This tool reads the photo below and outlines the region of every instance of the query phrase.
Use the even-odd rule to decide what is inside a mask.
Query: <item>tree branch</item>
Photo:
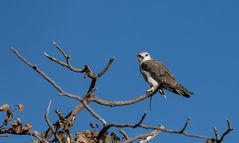
[[[224,132],[220,140],[221,143],[223,141],[225,136],[229,134],[229,133],[234,130],[236,129],[232,128],[230,121],[231,120],[227,120],[227,125],[228,129]]]
[[[16,49],[11,48],[11,49],[17,57],[21,60],[27,65],[37,72],[38,73],[45,79],[54,87],[61,93],[62,91],[63,93],[63,89],[56,83],[48,76],[42,71],[41,70],[37,68],[37,66],[32,64],[25,59]]]
[[[115,57],[112,57],[109,61],[107,65],[97,74],[93,74],[93,73],[89,66],[87,65],[86,64],[84,69],[76,68],[73,67],[70,62],[70,56],[67,54],[66,53],[56,42],[53,42],[53,43],[55,46],[62,54],[65,59],[66,63],[63,62],[49,55],[45,52],[44,53],[45,56],[52,61],[58,64],[71,70],[71,71],[83,73],[86,72],[87,76],[93,79],[96,79],[102,76],[109,68],[112,64],[115,59]]]
[[[125,133],[121,128],[119,131],[123,136],[125,139],[126,140],[130,139],[129,138],[127,134],[126,135],[126,131]]]
[[[190,117],[189,119],[188,117],[183,127],[179,132],[180,133],[184,133],[184,132],[186,129],[190,121]]]
[[[155,92],[151,93],[145,93],[144,95],[137,97],[136,98],[124,101],[109,101],[99,98],[95,96],[93,97],[92,101],[97,103],[101,105],[113,107],[120,106],[124,106],[134,104],[144,100],[145,99],[150,97],[154,95],[157,91],[157,89]]]
[[[29,135],[35,137],[39,140],[45,143],[47,142],[45,141],[42,134],[38,132],[33,130],[29,130],[26,132],[22,132],[18,133],[12,128],[1,128],[0,130],[0,134],[4,134],[19,135]]]
[[[145,118],[147,114],[148,113],[144,113],[142,117],[141,118],[138,123],[131,125],[133,124],[118,124],[114,123],[106,124],[99,133],[96,139],[97,139],[97,142],[99,142],[99,141],[104,134],[108,130],[112,127],[122,128],[129,127],[135,128],[140,126],[143,121]]]
[[[112,64],[115,59],[115,57],[112,57],[109,61],[107,65],[104,67],[106,68],[104,68],[97,74],[97,78],[102,76],[109,68]]]

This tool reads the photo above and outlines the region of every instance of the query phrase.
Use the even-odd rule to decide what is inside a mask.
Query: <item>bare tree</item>
[[[173,129],[169,129],[162,125],[160,126],[142,124],[144,120],[148,113],[144,113],[137,122],[133,123],[113,123],[109,122],[88,105],[93,102],[100,105],[102,109],[105,106],[113,107],[118,106],[128,106],[142,101],[148,98],[153,96],[158,91],[156,90],[152,93],[145,93],[145,94],[129,100],[123,101],[108,101],[98,97],[94,93],[95,89],[98,79],[102,77],[110,67],[115,59],[114,57],[110,59],[104,68],[98,73],[94,72],[90,66],[86,65],[82,68],[76,68],[71,65],[71,59],[70,55],[65,52],[58,44],[54,42],[54,46],[61,54],[64,58],[65,61],[62,61],[46,53],[44,53],[47,58],[53,62],[61,66],[70,70],[84,75],[88,77],[91,81],[88,90],[84,96],[76,95],[66,91],[55,81],[34,64],[31,63],[22,56],[17,50],[12,48],[12,51],[23,63],[31,68],[44,78],[50,84],[57,90],[59,96],[64,96],[78,101],[80,103],[66,115],[64,116],[60,110],[56,108],[55,113],[58,115],[59,119],[52,124],[48,117],[51,104],[51,101],[50,101],[45,113],[45,121],[49,127],[43,132],[36,131],[32,130],[30,124],[22,124],[20,118],[16,118],[14,114],[17,108],[11,109],[8,104],[5,104],[0,107],[0,112],[7,114],[0,128],[0,135],[4,136],[9,134],[18,135],[28,135],[36,137],[34,142],[39,142],[46,143],[50,142],[67,143],[98,143],[102,142],[109,143],[116,143],[120,142],[129,143],[135,142],[144,143],[149,141],[157,136],[161,133],[179,134],[183,136],[198,139],[203,139],[207,143],[221,143],[224,139],[230,132],[234,130],[229,120],[227,120],[227,129],[220,136],[216,128],[213,129],[215,137],[206,136],[200,135],[196,135],[186,132],[186,130],[190,121],[190,118],[188,118],[182,128],[178,130]],[[85,108],[96,120],[100,121],[102,125],[100,125],[101,129],[97,131],[91,131],[89,130],[76,132],[75,137],[69,129],[74,126],[75,120],[77,116],[80,116],[80,112]],[[150,129],[152,131],[130,137],[123,131],[123,128],[130,128],[134,130],[141,128],[149,130]],[[111,128],[119,128],[120,138],[113,132],[109,134],[107,131]],[[23,104],[19,104],[15,107],[18,107],[19,111],[23,110]],[[99,127],[96,123],[89,124],[93,127]]]

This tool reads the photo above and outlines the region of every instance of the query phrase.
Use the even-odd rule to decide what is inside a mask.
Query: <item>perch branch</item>
[[[134,104],[139,102],[154,95],[156,93],[157,93],[158,90],[156,90],[152,93],[145,93],[144,95],[137,97],[136,98],[124,101],[109,101],[99,98],[95,96],[93,97],[92,101],[97,103],[101,105],[113,107],[118,106],[124,106]]]

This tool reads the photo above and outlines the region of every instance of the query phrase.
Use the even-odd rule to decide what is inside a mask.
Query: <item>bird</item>
[[[194,93],[186,88],[178,82],[177,81],[173,74],[169,71],[167,67],[159,61],[152,58],[148,52],[140,52],[137,56],[138,61],[139,63],[139,67],[140,71],[143,76],[145,80],[151,87],[145,92],[150,93],[152,93],[156,91],[154,90],[158,90],[159,93],[164,96],[165,100],[166,99],[166,95],[164,93],[164,89],[165,89],[176,94],[183,96],[187,98],[194,94]]]

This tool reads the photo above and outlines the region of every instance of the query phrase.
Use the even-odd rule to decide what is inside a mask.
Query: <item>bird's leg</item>
[[[163,96],[165,101],[166,101],[167,97],[164,92],[162,88],[160,88],[159,91],[160,95]]]
[[[165,95],[165,94],[162,88],[160,88],[159,91],[160,95]]]

